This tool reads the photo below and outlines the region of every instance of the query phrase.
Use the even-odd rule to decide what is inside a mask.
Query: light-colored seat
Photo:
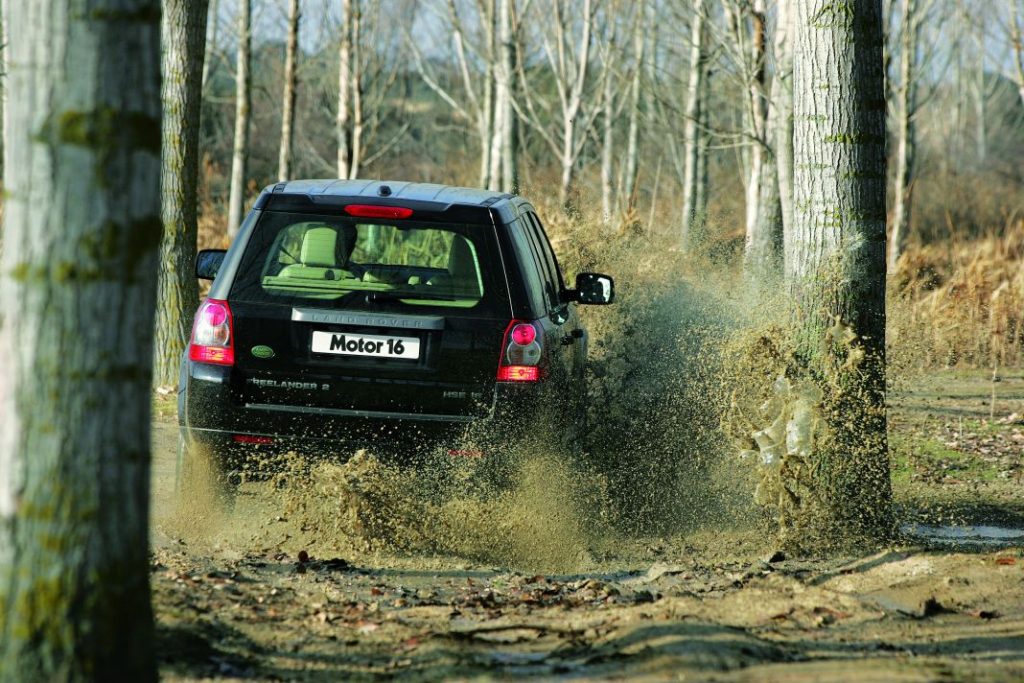
[[[338,267],[337,260],[338,233],[334,228],[326,226],[308,229],[304,235],[300,252],[300,263],[287,266],[281,271],[278,277],[314,280],[331,280],[352,279],[356,276],[348,270]]]
[[[427,284],[436,289],[438,293],[449,294],[456,297],[478,298],[483,295],[479,275],[479,271],[472,245],[466,238],[460,235],[455,235],[450,248],[446,273],[434,276],[429,279]]]

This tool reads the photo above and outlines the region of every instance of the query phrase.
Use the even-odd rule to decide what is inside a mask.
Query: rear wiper
[[[462,300],[456,297],[424,293],[406,293],[384,292],[370,292],[366,294],[365,299],[367,303],[377,303],[410,300],[453,301],[457,301]]]

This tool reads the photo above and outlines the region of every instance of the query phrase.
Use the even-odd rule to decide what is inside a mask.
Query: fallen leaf
[[[362,633],[370,633],[375,631],[379,629],[380,625],[378,623],[362,621],[357,623],[357,627],[358,631]]]
[[[976,610],[969,613],[971,616],[985,620],[990,620],[999,618],[1001,615],[998,611],[992,610]]]

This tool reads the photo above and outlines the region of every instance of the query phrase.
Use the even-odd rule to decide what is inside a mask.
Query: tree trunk
[[[516,116],[513,107],[516,49],[516,38],[512,29],[512,17],[514,0],[500,0],[495,7],[496,14],[493,75],[494,87],[492,146],[490,152],[490,168],[489,189],[516,193],[518,186],[518,168],[515,145]]]
[[[638,174],[639,141],[640,137],[639,124],[641,108],[642,83],[646,57],[645,50],[648,38],[646,34],[652,30],[648,18],[648,1],[642,0],[637,5],[637,14],[633,37],[634,59],[634,67],[629,94],[629,120],[626,147],[626,159],[623,183],[624,204],[629,211],[636,205],[636,185]]]
[[[778,0],[776,28],[773,42],[776,62],[776,71],[772,87],[772,103],[777,112],[777,123],[773,127],[772,140],[774,148],[778,192],[782,218],[784,260],[788,260],[793,250],[790,246],[793,240],[794,221],[793,210],[793,134],[794,130],[793,111],[793,84],[792,80],[793,64],[793,17],[792,0]],[[789,266],[784,264],[784,269],[788,272]]]
[[[358,178],[361,168],[363,149],[363,139],[364,115],[362,103],[363,88],[362,77],[362,39],[361,35],[362,21],[362,11],[361,0],[351,0],[352,5],[351,24],[352,37],[351,42],[351,82],[352,104],[351,156],[349,168],[349,179]]]
[[[237,236],[244,214],[250,126],[251,90],[250,78],[251,60],[251,0],[240,0],[238,4],[238,53],[236,69],[236,106],[234,139],[229,200],[228,237],[233,240]]]
[[[0,0],[0,189],[2,189],[2,180],[4,172],[3,160],[6,136],[6,124],[7,74],[7,62],[8,42],[6,12],[6,0]],[[2,221],[0,221],[0,250],[2,250],[3,238],[3,232]]]
[[[575,69],[565,69],[564,65],[571,61],[559,56],[564,68],[556,76],[564,90],[559,96],[562,103],[561,150],[560,157],[561,173],[559,197],[561,205],[567,210],[575,208],[574,186],[576,175],[576,164],[584,141],[576,139],[578,135],[585,137],[589,132],[589,125],[580,125],[578,119],[583,111],[584,97],[590,70],[590,54],[595,13],[593,0],[583,0],[578,13],[582,18],[580,39],[577,46],[572,38],[576,14],[566,12],[567,7],[556,2],[557,13],[554,19],[558,30],[557,44],[561,53],[577,52]]]
[[[695,230],[691,232],[691,242],[693,246],[700,244],[706,235],[705,230],[707,222],[709,195],[710,186],[709,181],[709,170],[710,152],[707,132],[710,127],[710,109],[707,105],[710,96],[711,86],[711,71],[707,67],[705,57],[705,70],[701,82],[701,87],[698,95],[699,107],[697,134],[696,182],[694,192],[694,211],[697,219],[694,223]],[[707,36],[704,39],[706,45]]]
[[[482,86],[482,104],[479,114],[479,124],[482,148],[480,185],[493,191],[499,190],[502,185],[502,166],[500,154],[503,137],[503,130],[506,124],[503,100],[506,95],[502,59],[503,46],[499,45],[498,27],[503,20],[502,14],[506,11],[505,6],[496,0],[488,0],[485,6],[489,14],[485,14],[480,20],[486,22],[485,39],[485,52],[487,59]]]
[[[6,0],[0,0],[0,47],[0,84],[0,188],[2,188],[2,180],[4,171],[3,163],[6,135],[6,124],[7,72],[7,56],[8,48],[7,23],[5,14],[6,10]],[[0,250],[2,250],[3,238],[3,230],[2,223],[0,223]]]
[[[206,45],[203,65],[202,82],[202,89],[205,94],[210,78],[212,77],[214,65],[214,57],[218,46],[219,24],[219,10],[220,0],[209,0],[209,4],[208,19],[210,35]]]
[[[0,681],[156,681],[154,634],[149,596],[148,523],[153,328],[161,222],[160,212],[161,124],[160,0],[92,0],[85,9],[66,0],[13,2],[7,10],[11,31],[8,115],[10,122],[6,153],[5,247],[0,264],[0,441]]]
[[[684,251],[691,251],[695,246],[697,225],[700,219],[697,207],[700,177],[698,166],[699,149],[701,145],[702,132],[700,128],[701,110],[700,96],[703,91],[702,83],[705,76],[705,59],[703,45],[705,33],[704,24],[705,0],[694,0],[690,31],[690,51],[689,74],[683,124],[684,152],[683,205],[682,211],[681,246]]]
[[[614,176],[614,141],[615,97],[612,70],[614,57],[607,53],[604,57],[603,91],[602,136],[601,165],[600,164],[601,177],[602,216],[606,227],[612,223],[614,209],[613,204],[614,190],[613,186]]]
[[[892,523],[885,411],[885,229],[886,207],[885,103],[881,0],[863,0],[837,4],[828,0],[796,0],[794,22],[794,240],[789,276],[798,323],[801,353],[817,376],[830,378],[828,386],[839,387],[825,407],[830,441],[813,455],[811,468],[822,507],[816,511],[832,533],[845,532],[856,538],[890,532]],[[839,325],[849,326],[856,337],[842,339]]]
[[[752,7],[753,35],[751,60],[754,67],[754,80],[750,89],[750,129],[755,141],[751,154],[751,166],[747,190],[747,212],[745,260],[744,264],[745,272],[752,283],[769,286],[781,272],[782,234],[782,213],[779,198],[778,176],[773,148],[774,129],[778,124],[778,108],[769,106],[766,88],[767,39],[766,32],[767,13],[764,0],[755,0]]]
[[[517,120],[513,105],[513,99],[515,95],[515,65],[517,57],[518,35],[513,30],[512,23],[514,7],[514,0],[500,0],[497,30],[499,56],[498,61],[499,73],[497,105],[501,120],[500,137],[500,145],[497,152],[501,163],[501,178],[499,187],[503,192],[513,193],[518,192],[519,179],[518,175]]]
[[[755,218],[756,222],[747,239],[744,266],[745,272],[752,282],[763,288],[772,286],[782,274],[782,257],[784,245],[783,232],[783,213],[780,199],[778,169],[772,151],[766,149],[763,153],[760,171],[758,201],[760,205]],[[777,123],[777,112],[771,111],[767,122],[769,134]]]
[[[162,101],[164,106],[161,184],[163,236],[161,244],[155,332],[154,381],[158,386],[177,386],[180,364],[189,336],[193,315],[198,305],[198,290],[194,272],[197,243],[197,189],[199,128],[201,105],[201,83],[206,35],[207,0],[164,0]]]
[[[572,188],[575,178],[575,170],[576,158],[574,151],[576,137],[575,130],[575,118],[567,113],[563,116],[562,131],[562,150],[560,161],[561,173],[559,191],[559,199],[561,206],[567,210],[573,208],[573,201],[571,196]]]
[[[281,182],[291,179],[296,95],[296,74],[300,17],[299,0],[290,0],[284,81],[283,101],[282,106],[281,141],[280,140],[278,178]]]
[[[348,179],[350,175],[350,161],[351,153],[349,137],[350,133],[350,110],[352,70],[351,59],[351,21],[352,13],[351,0],[341,0],[341,38],[339,50],[339,86],[336,123],[337,151],[337,173],[339,179]]]
[[[1024,38],[1022,26],[1024,18],[1019,0],[1013,3],[1009,18],[1011,43],[1013,54],[1013,61],[1015,69],[1015,81],[1021,101],[1022,106],[1024,106]]]
[[[892,228],[889,246],[889,269],[893,270],[905,249],[910,225],[916,141],[914,120],[917,104],[917,57],[921,24],[916,0],[901,0],[900,69],[900,82],[896,92],[897,106],[895,171],[894,204],[892,218]]]
[[[503,102],[506,94],[497,82],[498,77],[485,76],[483,106],[480,112],[480,119],[478,126],[481,143],[484,147],[481,158],[481,186],[493,191],[498,191],[502,186],[501,169],[501,150],[504,128],[506,124]],[[482,143],[487,138],[487,144]],[[495,67],[490,67],[489,72]]]

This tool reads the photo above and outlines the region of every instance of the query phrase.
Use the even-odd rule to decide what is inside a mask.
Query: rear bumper
[[[425,449],[445,440],[454,441],[472,432],[476,436],[510,438],[518,426],[528,422],[540,385],[495,384],[492,408],[486,416],[447,415],[425,412],[416,414],[375,411],[341,410],[293,405],[244,404],[231,385],[231,368],[195,363],[186,359],[182,365],[178,399],[179,424],[185,429],[189,439],[220,449],[239,447],[266,452],[300,451],[309,446],[318,453],[351,453],[353,449],[398,445],[404,450]],[[274,440],[272,444],[252,445],[246,437],[268,437]]]

